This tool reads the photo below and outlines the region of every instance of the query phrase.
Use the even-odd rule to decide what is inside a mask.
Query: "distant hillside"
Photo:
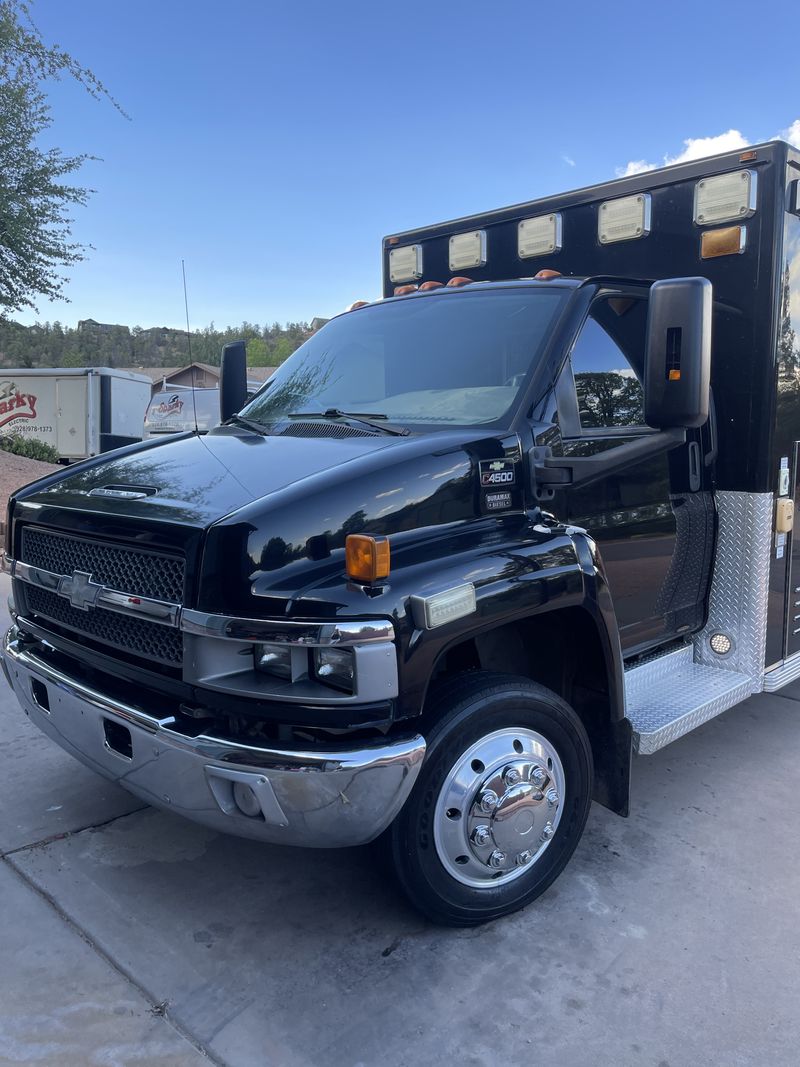
[[[315,319],[311,327],[305,323],[265,326],[245,322],[238,327],[219,330],[212,324],[191,334],[191,360],[186,332],[163,327],[142,328],[100,323],[92,319],[82,320],[76,328],[64,327],[57,321],[26,327],[13,321],[0,319],[0,367],[29,367],[48,366],[175,367],[187,365],[191,361],[219,365],[222,346],[232,340],[243,339],[247,342],[247,362],[250,367],[279,365],[313,332],[312,328],[323,321]]]

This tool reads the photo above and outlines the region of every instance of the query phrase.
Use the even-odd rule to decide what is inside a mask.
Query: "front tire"
[[[413,904],[433,921],[454,926],[476,925],[522,908],[546,890],[568,862],[583,832],[591,801],[593,774],[592,753],[586,731],[576,713],[552,691],[525,679],[476,671],[447,681],[429,700],[425,718],[433,724],[427,733],[426,759],[412,793],[386,835],[390,860],[401,886]]]

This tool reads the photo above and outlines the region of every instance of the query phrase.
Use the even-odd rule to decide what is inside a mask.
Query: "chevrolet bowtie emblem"
[[[495,471],[500,471],[505,469],[505,461],[495,461],[489,464],[490,470]]]
[[[69,599],[70,603],[73,607],[83,611],[87,611],[95,606],[98,598],[104,587],[100,584],[92,582],[92,574],[75,570],[71,576],[63,576],[59,582],[57,591],[59,595]]]

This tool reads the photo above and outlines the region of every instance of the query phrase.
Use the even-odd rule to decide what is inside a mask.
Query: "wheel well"
[[[595,799],[620,813],[627,814],[630,755],[630,733],[623,720],[621,725],[612,719],[611,696],[605,658],[597,626],[589,613],[580,608],[566,608],[502,625],[445,649],[435,666],[431,682],[473,670],[485,670],[526,677],[545,686],[563,698],[581,718],[592,745],[596,775]]]

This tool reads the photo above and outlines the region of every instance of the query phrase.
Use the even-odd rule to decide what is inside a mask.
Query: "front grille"
[[[100,642],[139,656],[172,666],[180,665],[182,661],[182,632],[174,628],[135,618],[100,608],[84,612],[71,606],[68,600],[48,590],[35,586],[25,585],[24,594],[28,609],[34,616],[41,616],[45,622],[54,622],[65,631],[65,636],[71,636],[77,631],[93,638]]]
[[[21,562],[58,574],[70,575],[76,570],[91,574],[93,581],[118,591],[174,603],[183,603],[185,565],[183,559],[136,548],[130,548],[104,542],[50,532],[33,527],[25,527],[22,532]]]
[[[75,570],[90,574],[93,582],[123,593],[181,604],[184,599],[185,562],[179,557],[45,530],[35,527],[23,527],[19,558],[26,564],[60,575],[72,575]],[[98,607],[85,611],[73,607],[67,599],[51,591],[25,583],[22,592],[28,612],[38,617],[40,624],[69,638],[82,634],[99,642],[147,660],[174,666],[182,664],[182,635],[178,629]]]

